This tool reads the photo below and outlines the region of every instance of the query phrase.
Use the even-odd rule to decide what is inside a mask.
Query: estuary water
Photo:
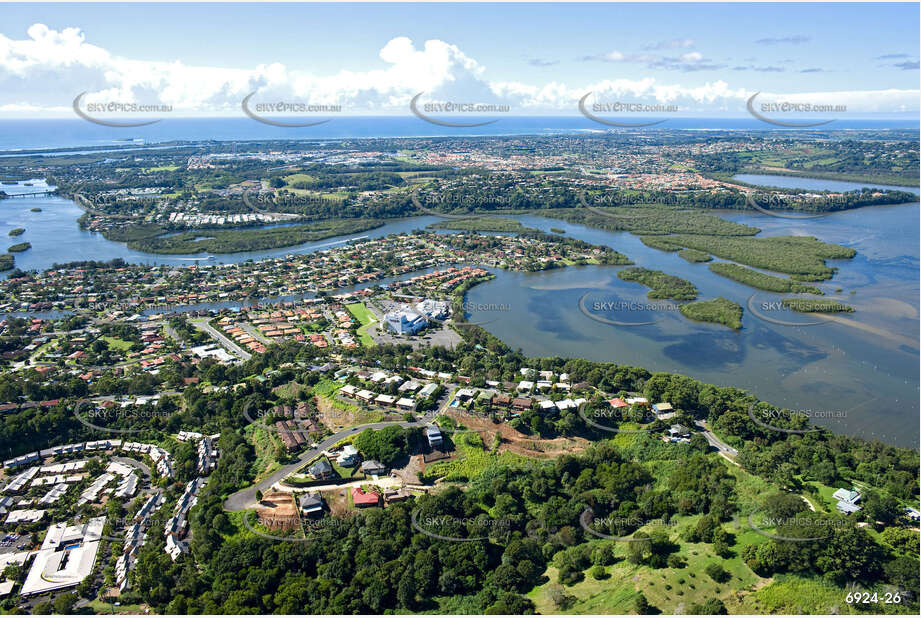
[[[646,287],[616,278],[620,267],[580,267],[534,273],[499,272],[497,278],[470,290],[466,297],[471,310],[470,320],[488,322],[483,326],[514,348],[536,356],[580,357],[684,374],[716,385],[740,387],[775,405],[803,412],[835,432],[853,434],[906,446],[917,446],[919,419],[919,206],[914,203],[837,212],[821,218],[798,221],[760,214],[730,213],[719,216],[762,229],[761,236],[806,235],[853,248],[859,253],[852,260],[829,260],[829,265],[839,269],[833,279],[817,285],[829,296],[855,308],[855,312],[828,319],[777,310],[776,301],[792,295],[758,291],[711,273],[706,264],[691,264],[675,254],[648,248],[630,233],[613,233],[538,217],[518,217],[524,225],[544,230],[563,229],[566,236],[616,248],[640,265],[686,278],[698,287],[700,301],[722,296],[743,306],[742,329],[735,331],[720,325],[694,322],[684,318],[670,301],[648,301]],[[807,188],[845,190],[868,185],[812,180]],[[741,180],[776,185],[801,178],[775,177],[753,180],[748,177]]]
[[[516,216],[525,226],[547,231],[562,229],[566,236],[612,247],[630,257],[637,264],[686,278],[698,287],[700,301],[722,296],[743,306],[742,329],[735,331],[719,325],[693,322],[680,315],[674,302],[647,301],[645,287],[616,278],[619,267],[586,266],[532,273],[496,270],[497,277],[468,291],[469,318],[528,355],[581,357],[680,373],[714,384],[741,387],[774,404],[810,414],[832,430],[917,447],[919,416],[919,208],[914,203],[837,212],[817,219],[792,220],[757,213],[725,212],[719,216],[762,229],[761,235],[808,235],[856,249],[856,258],[828,262],[839,270],[832,280],[818,284],[828,296],[856,308],[854,313],[819,319],[778,309],[776,302],[788,296],[758,291],[711,273],[706,264],[691,264],[675,254],[651,249],[627,232],[610,232],[536,216]],[[440,218],[431,215],[394,221],[374,230],[268,251],[209,256],[205,254],[166,256],[133,251],[98,234],[79,230],[76,220],[83,212],[72,201],[54,196],[0,200],[0,237],[20,226],[27,232],[8,243],[31,242],[32,249],[15,255],[19,269],[45,269],[55,263],[120,258],[136,263],[183,265],[202,260],[227,263],[321,250],[364,237],[379,237],[423,228]],[[871,185],[795,177],[742,175],[737,178],[748,183],[811,189],[849,190]],[[7,193],[35,192],[48,187],[36,179],[30,185],[2,185]]]

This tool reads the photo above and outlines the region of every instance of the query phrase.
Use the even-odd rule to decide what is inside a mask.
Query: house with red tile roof
[[[354,504],[357,508],[362,508],[379,506],[380,502],[380,494],[373,491],[365,493],[360,487],[353,487],[351,490],[352,499]]]

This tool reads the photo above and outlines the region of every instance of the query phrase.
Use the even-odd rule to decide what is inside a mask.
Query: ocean
[[[288,139],[306,140],[315,139],[322,140],[352,138],[387,138],[518,135],[546,135],[589,132],[637,132],[650,133],[671,130],[730,131],[807,131],[811,129],[793,129],[777,127],[749,117],[731,118],[669,118],[661,125],[639,129],[617,129],[598,124],[582,116],[526,116],[506,117],[498,114],[498,121],[489,125],[469,128],[445,127],[431,124],[413,116],[356,116],[333,118],[327,123],[310,127],[275,127],[247,118],[165,118],[156,124],[140,127],[107,127],[79,119],[0,119],[0,151],[86,147],[121,146],[132,143],[143,144],[177,141],[238,141]],[[876,120],[842,119],[813,130],[919,130],[918,119],[896,119]]]

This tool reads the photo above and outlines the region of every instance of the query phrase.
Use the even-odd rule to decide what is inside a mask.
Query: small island
[[[25,228],[16,228],[11,230],[10,231],[8,235],[11,237],[14,237],[22,235],[25,231]]]
[[[763,273],[734,263],[718,262],[709,265],[709,269],[716,274],[754,288],[768,291],[784,293],[809,293],[823,296],[823,291],[818,287],[806,285],[787,279]]]
[[[691,263],[700,263],[712,261],[712,256],[705,252],[694,249],[683,249],[677,253],[682,258]]]
[[[29,209],[32,212],[42,212],[42,209],[37,207]]]
[[[14,256],[7,254],[0,254],[0,272],[12,270],[14,266]]]
[[[718,297],[712,300],[695,302],[679,306],[680,313],[689,319],[697,321],[721,324],[735,330],[741,329],[742,325],[741,320],[743,310],[738,304],[723,297]]]
[[[654,299],[695,300],[699,291],[690,281],[660,271],[637,267],[623,269],[617,274],[621,280],[637,282],[651,289],[647,298]]]
[[[24,242],[13,245],[8,248],[8,252],[10,253],[23,252],[31,248],[31,242]]]

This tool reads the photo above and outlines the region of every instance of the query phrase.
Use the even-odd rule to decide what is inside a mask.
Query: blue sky
[[[223,114],[239,108],[239,99],[254,90],[268,98],[340,104],[357,114],[403,110],[414,93],[424,90],[436,99],[505,102],[522,113],[571,112],[579,94],[590,90],[609,99],[675,103],[685,110],[702,113],[735,110],[752,93],[802,94],[814,101],[847,102],[849,109],[871,112],[918,111],[919,4],[512,4],[276,4],[96,5],[64,4],[0,5],[0,115],[66,113],[75,94],[88,90],[87,99],[166,103],[191,114]]]

